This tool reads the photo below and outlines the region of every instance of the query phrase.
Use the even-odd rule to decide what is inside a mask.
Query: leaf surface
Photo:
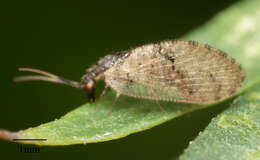
[[[251,89],[247,88],[244,94],[236,98],[228,109],[213,119],[207,128],[193,141],[181,156],[179,160],[202,160],[206,159],[215,160],[260,160],[260,84],[259,77],[260,47],[259,43],[260,27],[260,1],[241,1],[220,14],[216,17],[211,22],[186,36],[186,38],[193,38],[198,39],[203,42],[213,43],[213,44],[229,53],[241,63],[246,71],[247,77],[245,88],[249,86],[254,82],[257,82]]]
[[[184,154],[180,158],[180,160],[201,160],[205,159],[216,160],[259,160],[260,158],[260,118],[260,82],[254,88],[242,95],[236,98],[230,108],[225,111],[212,120],[208,127],[202,132],[199,135],[194,141],[190,143],[189,147],[185,150]]]

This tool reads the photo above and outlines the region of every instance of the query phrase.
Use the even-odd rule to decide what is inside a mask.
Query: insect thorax
[[[81,82],[83,85],[90,81],[96,82],[95,81],[105,78],[104,77],[103,73],[108,69],[112,67],[114,64],[122,61],[127,57],[128,57],[130,53],[127,51],[120,51],[122,52],[117,52],[114,54],[107,55],[99,60],[97,64],[94,65],[86,70],[86,74],[82,77]]]

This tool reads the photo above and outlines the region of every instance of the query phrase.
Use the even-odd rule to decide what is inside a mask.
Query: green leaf
[[[201,160],[205,159],[216,160],[259,160],[260,158],[260,95],[260,81],[255,87],[245,94],[236,98],[230,108],[225,111],[212,120],[208,127],[202,132],[199,135],[194,141],[190,143],[189,147],[185,150],[184,154],[180,158],[180,160]]]
[[[179,160],[200,160],[204,159],[219,160],[260,160],[260,84],[260,80],[253,88],[249,90],[243,95],[236,98],[230,108],[225,111],[212,120],[208,127],[191,143]],[[243,1],[233,6],[226,11],[218,15],[215,19],[205,26],[200,28],[186,36],[186,38],[196,38],[203,42],[213,43],[216,46],[225,50],[243,64],[247,74],[246,86],[248,86],[259,79],[260,45],[259,46],[260,24],[260,1]]]
[[[113,91],[110,91],[99,103],[87,104],[83,105],[57,120],[42,125],[17,132],[9,132],[4,130],[0,131],[0,138],[10,140],[14,138],[46,138],[48,141],[32,142],[23,142],[26,143],[32,143],[40,145],[60,145],[79,144],[106,141],[123,137],[133,133],[142,131],[150,128],[169,120],[195,110],[216,105],[221,105],[221,101],[214,104],[204,105],[196,105],[181,103],[176,103],[160,102],[161,105],[167,110],[168,114],[163,113],[159,108],[154,101],[133,98],[121,95],[112,112],[108,113],[112,105],[115,96]],[[245,68],[247,75],[246,84],[244,88],[244,91],[258,79],[257,70],[260,66],[258,63],[259,56],[256,54],[260,49],[256,44],[258,27],[254,27],[257,22],[255,19],[256,9],[259,2],[242,2],[244,3],[253,4],[251,8],[243,9],[243,4],[238,4],[219,15],[204,26],[190,34],[184,37],[184,39],[197,40],[201,42],[208,43],[227,52],[239,61]],[[95,112],[96,106],[99,109]],[[237,34],[242,32],[244,34]],[[245,16],[245,10],[247,14]]]
[[[165,103],[167,102],[161,103],[162,106],[166,106],[167,114],[161,111],[159,107],[153,101],[136,99],[131,97],[123,96],[118,100],[114,109],[109,113],[110,108],[112,105],[114,97],[114,92],[110,92],[100,104],[86,104],[69,113],[58,120],[25,130],[14,133],[12,133],[5,131],[0,132],[0,137],[10,140],[14,138],[46,138],[48,141],[31,142],[33,141],[23,143],[34,143],[40,145],[61,145],[78,144],[104,141],[121,138],[135,132],[145,130],[164,122],[168,120],[204,106],[197,106],[189,104]]]

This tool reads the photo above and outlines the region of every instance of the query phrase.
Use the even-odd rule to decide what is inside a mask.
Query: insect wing
[[[113,88],[120,93],[135,97],[152,99],[170,101],[184,102],[201,104],[204,103],[208,103],[225,98],[233,94],[241,86],[244,79],[244,73],[239,64],[235,62],[235,60],[224,53],[207,45],[186,41],[167,41],[159,43],[142,46],[130,51],[130,56],[122,62],[117,64],[106,72],[106,82]]]

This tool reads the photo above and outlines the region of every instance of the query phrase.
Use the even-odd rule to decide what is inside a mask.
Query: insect
[[[111,88],[116,91],[116,100],[121,94],[138,98],[149,99],[157,101],[170,101],[200,104],[210,103],[230,96],[240,88],[245,79],[245,74],[242,68],[234,59],[223,52],[208,45],[202,44],[192,41],[173,40],[149,44],[125,51],[118,52],[114,54],[108,55],[100,59],[97,64],[86,70],[86,74],[82,77],[81,82],[71,81],[44,71],[28,68],[20,68],[21,71],[28,71],[41,74],[41,75],[15,77],[15,81],[40,80],[66,84],[78,88],[85,89],[90,102],[95,101],[94,91],[96,82],[103,79],[105,82],[105,87],[101,96],[105,94],[107,88]]]

